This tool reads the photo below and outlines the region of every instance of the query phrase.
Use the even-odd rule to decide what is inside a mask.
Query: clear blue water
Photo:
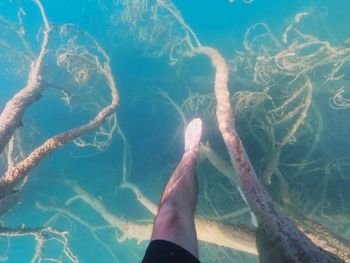
[[[182,109],[188,121],[197,115],[204,120],[203,142],[209,141],[214,150],[228,163],[228,156],[219,133],[213,111],[214,71],[209,60],[203,56],[190,57],[178,50],[188,51],[188,45],[179,45],[174,54],[180,60],[174,65],[169,65],[171,50],[166,46],[184,36],[184,27],[171,15],[161,7],[153,17],[146,11],[135,28],[126,17],[126,4],[142,2],[103,0],[50,1],[43,0],[42,4],[52,29],[48,48],[41,70],[42,79],[53,86],[45,88],[41,98],[27,109],[22,120],[23,125],[15,133],[15,162],[21,161],[35,148],[54,135],[84,124],[96,115],[99,110],[110,102],[110,94],[106,79],[96,68],[95,58],[104,63],[102,53],[95,48],[98,42],[110,58],[110,65],[120,96],[120,104],[117,110],[117,122],[125,138],[125,142],[117,128],[109,139],[94,132],[81,137],[89,144],[96,139],[107,144],[100,147],[79,147],[73,143],[66,144],[39,163],[30,173],[17,202],[13,203],[10,210],[1,215],[1,227],[31,229],[51,226],[60,231],[66,231],[70,250],[80,262],[140,262],[149,241],[139,243],[134,239],[118,242],[119,230],[83,199],[66,202],[77,194],[66,184],[78,184],[113,215],[137,223],[152,222],[153,217],[137,200],[130,190],[119,188],[125,174],[128,181],[138,186],[145,196],[157,204],[167,179],[180,158],[183,148],[183,123],[179,114],[161,92],[165,92]],[[290,203],[303,213],[343,238],[350,239],[350,219],[349,115],[350,111],[349,72],[349,15],[350,4],[347,0],[289,1],[256,0],[249,4],[242,1],[215,0],[193,1],[175,0],[172,7],[195,33],[202,45],[214,47],[223,55],[230,67],[229,89],[232,94],[248,91],[254,96],[262,91],[267,97],[260,103],[250,100],[246,107],[236,103],[237,127],[259,178],[276,203],[288,210]],[[32,61],[38,57],[43,37],[43,21],[37,4],[33,1],[1,0],[0,8],[0,108],[26,85]],[[200,156],[197,169],[199,189],[198,215],[217,220],[227,224],[243,224],[252,229],[249,214],[236,189],[204,156]],[[0,262],[31,262],[38,244],[33,235],[0,237]],[[201,262],[258,262],[258,256],[199,241]],[[293,114],[293,110],[306,106],[306,117],[291,138],[280,150],[280,158],[277,166],[286,183],[280,184],[280,177],[273,175],[271,185],[264,181],[263,172],[269,164],[279,145],[300,117],[302,109]],[[61,262],[71,262],[65,254],[61,241],[44,234],[46,242],[36,262],[47,262],[51,258]],[[298,51],[290,61],[293,65],[289,69],[276,66],[277,57],[303,41],[320,43]],[[290,99],[306,79],[310,81],[312,102],[306,105],[306,90],[280,112],[273,111]],[[267,27],[257,27],[249,37],[265,35],[250,43],[253,50],[247,50],[243,44],[245,34],[250,27],[262,21]],[[263,57],[269,59],[264,69],[270,80],[253,79],[258,70],[253,64]],[[290,32],[288,42],[283,44],[282,35],[300,12],[309,12]],[[196,95],[207,95],[207,99],[196,110],[185,100],[192,96],[194,104]],[[56,62],[65,51],[76,56],[66,64]],[[0,160],[0,172],[4,174],[8,165],[5,148]],[[61,88],[71,93],[71,105],[64,104]],[[66,35],[59,32],[67,24],[74,24],[79,30],[69,28]],[[279,43],[278,47],[266,34],[268,27]],[[328,53],[322,53],[318,48],[329,43]],[[78,73],[87,73],[86,79],[74,80]],[[331,100],[344,87],[340,101]],[[327,79],[338,65],[339,69],[334,79]],[[221,217],[245,209],[241,215]],[[150,10],[157,1],[146,1]],[[309,54],[315,54],[314,58],[307,60]],[[137,18],[138,9],[131,12]],[[336,103],[344,103],[335,110]],[[284,202],[286,195],[291,202]],[[52,208],[46,210],[39,205]]]

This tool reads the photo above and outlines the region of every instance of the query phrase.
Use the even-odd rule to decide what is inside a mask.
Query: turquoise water
[[[14,134],[13,163],[18,163],[49,138],[88,122],[111,101],[110,88],[107,81],[105,65],[109,65],[119,93],[120,102],[116,112],[97,129],[58,149],[31,169],[26,180],[18,186],[9,210],[1,215],[0,262],[7,262],[78,262],[140,262],[149,241],[119,240],[123,234],[116,221],[122,219],[137,225],[152,223],[153,216],[135,197],[131,190],[120,187],[124,179],[136,185],[148,199],[157,204],[164,186],[182,154],[184,123],[176,107],[180,108],[187,121],[198,116],[204,121],[203,143],[208,141],[212,148],[229,167],[229,159],[215,120],[214,70],[208,58],[202,55],[193,55],[185,37],[189,34],[194,45],[194,33],[202,45],[216,48],[225,59],[230,70],[229,87],[237,116],[236,126],[259,178],[273,199],[289,213],[296,209],[342,238],[350,239],[350,193],[349,137],[350,121],[349,63],[350,59],[348,1],[284,1],[256,0],[249,3],[239,0],[172,1],[147,1],[109,0],[41,1],[52,30],[40,72],[44,87],[43,95],[26,110],[20,126]],[[26,85],[32,62],[37,60],[43,40],[44,23],[38,4],[33,1],[1,0],[0,5],[0,108]],[[236,187],[211,163],[207,155],[201,153],[197,167],[199,189],[197,215],[231,226],[241,224],[252,230],[249,212]],[[201,262],[258,262],[258,256],[230,248],[199,241]],[[3,175],[9,167],[9,146],[1,153],[0,171]],[[273,167],[271,181],[266,174],[277,153],[279,158]],[[27,234],[49,227],[55,228],[38,236]],[[6,233],[7,229],[17,229],[17,237]],[[79,184],[85,194],[77,193],[72,189]],[[45,240],[43,247],[35,238]]]

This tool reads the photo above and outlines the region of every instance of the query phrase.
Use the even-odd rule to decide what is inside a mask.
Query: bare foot
[[[185,131],[185,151],[191,151],[198,152],[198,148],[202,132],[202,123],[201,119],[197,118],[195,118],[189,123]]]

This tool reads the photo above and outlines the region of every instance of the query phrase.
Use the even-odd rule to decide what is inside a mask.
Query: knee
[[[158,232],[177,232],[182,231],[188,228],[189,224],[193,224],[194,215],[190,208],[186,207],[182,207],[174,203],[170,202],[164,202],[161,206],[156,217],[154,226],[154,230]]]

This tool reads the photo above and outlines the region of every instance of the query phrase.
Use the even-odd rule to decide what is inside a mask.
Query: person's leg
[[[202,130],[202,123],[200,119],[195,119],[187,126],[185,133],[185,151],[180,162],[171,176],[165,188],[161,199],[158,213],[155,219],[152,236],[152,240],[166,240],[174,243],[182,247],[198,258],[198,244],[194,222],[194,216],[197,200],[197,182],[195,172],[195,168],[198,151],[198,147]]]

